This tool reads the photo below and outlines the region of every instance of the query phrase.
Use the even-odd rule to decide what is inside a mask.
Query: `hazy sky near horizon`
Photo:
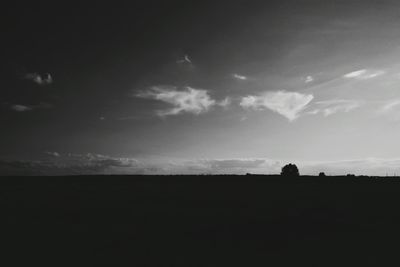
[[[10,173],[12,169],[29,168],[51,173],[54,169],[76,173],[98,172],[106,173],[244,173],[248,171],[274,173],[286,162],[294,162],[309,173],[326,170],[333,174],[345,172],[382,175],[399,171],[400,148],[398,138],[400,131],[400,4],[396,1],[378,1],[300,0],[295,1],[133,1],[123,4],[72,4],[36,2],[30,4],[10,6],[1,11],[6,27],[2,38],[6,46],[1,75],[0,118],[2,124],[0,137],[0,165]]]

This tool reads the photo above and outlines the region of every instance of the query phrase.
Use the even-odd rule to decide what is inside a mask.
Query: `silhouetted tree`
[[[296,165],[291,163],[284,166],[281,171],[281,176],[290,177],[295,177],[299,176],[299,171]]]
[[[324,172],[320,172],[319,175],[319,177],[325,177],[326,176]]]

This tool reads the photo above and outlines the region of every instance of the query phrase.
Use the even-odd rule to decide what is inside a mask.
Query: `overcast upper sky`
[[[298,164],[301,173],[315,174],[321,170],[333,175],[351,173],[377,175],[400,173],[400,3],[396,1],[341,1],[337,0],[255,1],[150,1],[146,0],[122,4],[97,2],[93,4],[31,2],[2,8],[3,28],[2,39],[3,49],[0,94],[0,173],[38,174],[101,173],[278,173],[282,164],[292,162]]]

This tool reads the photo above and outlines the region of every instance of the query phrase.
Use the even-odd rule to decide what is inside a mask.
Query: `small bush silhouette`
[[[295,177],[299,176],[299,171],[296,165],[291,163],[284,166],[281,171],[281,176],[290,177]]]
[[[319,175],[319,177],[325,177],[326,176],[324,172],[320,172]]]

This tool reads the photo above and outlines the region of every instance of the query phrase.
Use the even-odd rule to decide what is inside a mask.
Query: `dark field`
[[[95,266],[332,266],[397,266],[400,262],[400,179],[392,178],[304,177],[289,179],[276,176],[90,176],[86,177],[0,177],[1,225],[1,266]]]

